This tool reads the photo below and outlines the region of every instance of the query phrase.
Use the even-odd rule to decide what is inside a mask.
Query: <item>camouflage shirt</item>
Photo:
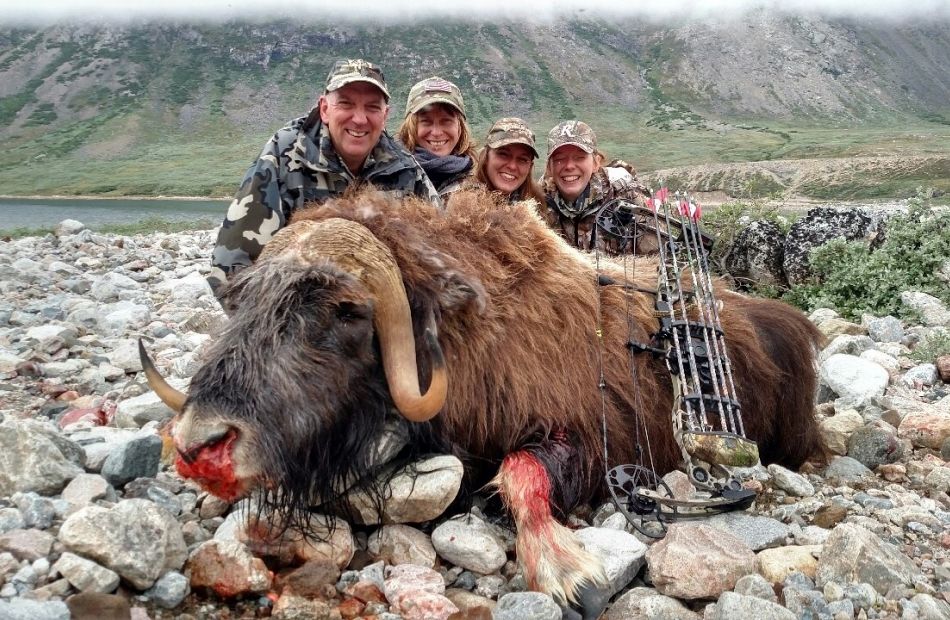
[[[220,296],[223,283],[237,271],[250,265],[260,254],[264,246],[278,230],[286,225],[292,213],[306,203],[320,203],[362,183],[371,184],[381,191],[400,197],[415,195],[425,198],[442,209],[443,202],[422,169],[408,152],[384,132],[358,175],[354,177],[335,151],[323,124],[312,113],[308,116],[297,118],[274,135],[265,146],[260,156],[248,170],[221,226],[212,256],[212,270],[207,280],[216,296]]]
[[[572,245],[580,250],[589,251],[596,249],[611,255],[622,253],[618,238],[605,234],[596,226],[596,218],[603,206],[614,199],[622,199],[641,206],[646,206],[651,193],[647,187],[638,181],[633,166],[621,160],[614,160],[596,171],[585,189],[573,203],[568,203],[561,196],[552,177],[544,176],[540,182],[546,201],[541,210],[542,216],[550,226]],[[636,244],[635,252],[648,253],[656,250],[656,242],[645,238]]]
[[[452,194],[466,188],[468,179],[472,177],[471,170],[458,175],[456,178],[449,180],[440,185],[438,190],[440,196],[446,203]]]

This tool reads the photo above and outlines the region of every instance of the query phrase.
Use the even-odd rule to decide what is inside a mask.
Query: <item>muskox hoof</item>
[[[598,620],[606,608],[610,598],[610,592],[605,588],[598,588],[591,584],[587,584],[578,593],[578,603],[574,606],[562,608],[562,620]]]

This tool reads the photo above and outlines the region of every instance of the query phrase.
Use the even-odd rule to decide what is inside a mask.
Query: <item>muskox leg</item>
[[[516,544],[517,555],[529,588],[550,594],[558,603],[579,605],[585,609],[585,617],[598,617],[604,601],[598,594],[598,588],[606,584],[606,578],[600,561],[584,549],[574,534],[553,517],[551,471],[567,470],[571,464],[559,462],[558,455],[578,457],[572,451],[563,449],[563,441],[551,440],[528,449],[508,454],[492,484],[497,488],[513,517],[517,531]],[[600,608],[591,614],[586,613],[592,605]],[[572,464],[576,472],[576,460]]]

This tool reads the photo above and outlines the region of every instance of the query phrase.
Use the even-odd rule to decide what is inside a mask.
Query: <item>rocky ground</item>
[[[423,619],[560,619],[564,612],[548,596],[527,591],[513,554],[513,536],[501,520],[475,507],[468,514],[439,516],[454,496],[462,469],[452,457],[435,457],[413,486],[397,476],[384,516],[356,498],[362,522],[349,524],[320,517],[329,539],[319,544],[288,535],[276,540],[245,519],[255,511],[245,503],[232,507],[183,480],[169,466],[160,426],[172,415],[145,386],[136,349],[138,336],[146,336],[157,364],[173,384],[183,387],[199,363],[202,348],[226,319],[203,281],[213,232],[125,237],[95,234],[75,223],[62,225],[55,236],[0,242],[0,618],[37,620],[67,618],[233,618],[237,617]],[[603,559],[613,597],[606,619],[887,618],[930,620],[950,618],[950,397],[934,360],[913,361],[912,352],[950,329],[950,312],[935,299],[908,291],[903,302],[917,307],[926,324],[906,325],[892,317],[865,317],[861,324],[845,321],[830,311],[817,311],[811,318],[830,339],[820,358],[822,384],[817,412],[834,456],[829,465],[793,472],[774,465],[742,471],[746,486],[760,492],[751,510],[675,524],[659,542],[640,536],[610,504],[575,514],[569,522],[589,550]],[[675,472],[665,479],[677,495],[691,492],[685,476]]]

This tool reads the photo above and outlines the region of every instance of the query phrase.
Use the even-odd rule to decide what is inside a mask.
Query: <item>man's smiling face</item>
[[[381,137],[389,111],[385,96],[379,88],[367,82],[353,82],[321,97],[319,104],[321,119],[328,129],[333,146],[350,170],[355,174],[361,170],[366,159]]]

